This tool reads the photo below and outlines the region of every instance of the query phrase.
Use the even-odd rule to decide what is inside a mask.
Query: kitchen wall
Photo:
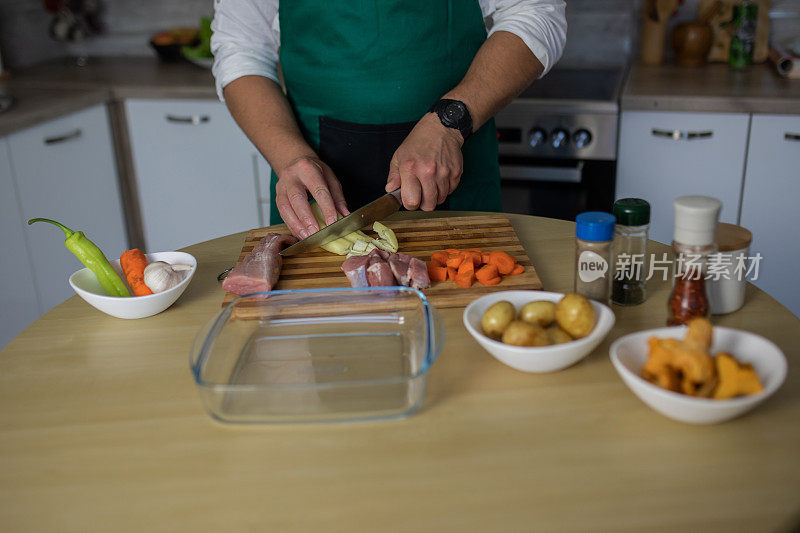
[[[561,64],[578,66],[604,63],[613,64],[623,64],[629,59],[634,59],[638,57],[640,23],[645,0],[567,0],[567,13],[569,25],[568,41]],[[800,36],[800,0],[772,0],[770,12],[771,16],[771,37],[776,43]],[[695,20],[700,0],[685,0],[674,17],[670,21],[670,28],[682,21]],[[666,51],[668,61],[673,56],[669,44]]]
[[[560,63],[563,66],[612,65],[625,65],[637,50],[639,18],[642,2],[638,0],[567,0],[568,38],[564,54]]]
[[[0,0],[0,47],[4,61],[10,67],[19,68],[52,58],[68,55],[152,55],[147,43],[149,36],[162,29],[182,25],[196,25],[199,17],[213,13],[213,0],[105,0],[105,21],[107,29],[105,34],[93,37],[82,43],[59,43],[47,36],[51,15],[45,12],[40,0]],[[568,0],[567,10],[570,27],[568,44],[563,60],[564,64],[578,65],[595,64],[624,64],[634,49],[633,40],[638,22],[638,0]]]
[[[105,0],[105,21],[107,29],[105,34],[93,37],[82,43],[59,43],[47,36],[51,15],[45,12],[40,0],[0,0],[0,48],[6,66],[19,68],[52,58],[70,55],[152,55],[147,41],[152,34],[165,28],[184,25],[195,26],[200,16],[213,14],[213,0]],[[638,55],[638,36],[643,0],[567,0],[567,12],[569,27],[569,38],[561,64],[567,66],[608,65],[623,65]],[[773,34],[779,41],[800,34],[800,2],[796,0],[772,0]],[[671,23],[694,18],[699,0],[686,0]]]
[[[772,42],[782,43],[792,38],[800,37],[800,0],[772,0],[770,10],[770,34]],[[695,20],[700,0],[685,0],[674,17],[670,21],[670,28],[679,22]],[[668,46],[666,52],[668,60],[674,57],[670,46]]]
[[[149,36],[163,29],[178,26],[197,26],[200,17],[213,15],[213,0],[104,0],[104,19],[106,32],[79,43],[64,43],[53,40],[47,33],[52,16],[43,9],[41,0],[0,0],[0,47],[4,63],[11,68],[20,68],[49,59],[71,55],[153,55],[148,43]]]

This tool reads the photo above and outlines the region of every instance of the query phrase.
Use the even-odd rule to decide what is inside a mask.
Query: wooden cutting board
[[[420,258],[427,263],[432,253],[449,248],[465,249],[502,250],[514,256],[525,269],[524,274],[506,277],[500,284],[486,287],[477,282],[470,288],[461,288],[453,282],[434,282],[430,288],[423,290],[432,305],[439,308],[464,307],[478,297],[491,292],[510,290],[541,290],[543,285],[507,217],[498,214],[474,216],[388,221],[384,224],[394,231],[398,239],[400,251]],[[345,257],[332,254],[321,249],[285,258],[276,290],[349,287],[349,282],[340,267]],[[251,252],[256,243],[272,230],[265,228],[249,230],[237,262],[238,265],[245,256]],[[222,303],[223,307],[237,296],[226,292]],[[278,231],[289,233],[286,229]]]

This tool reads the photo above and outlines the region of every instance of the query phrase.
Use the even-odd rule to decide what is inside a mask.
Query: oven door
[[[614,199],[616,166],[614,161],[564,159],[549,159],[530,157],[500,156],[500,167],[504,212],[541,216],[569,220],[574,220],[577,215],[586,211],[611,211]]]

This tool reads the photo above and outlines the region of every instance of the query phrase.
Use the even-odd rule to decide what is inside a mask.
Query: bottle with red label
[[[716,236],[718,217],[723,204],[715,198],[700,196],[684,196],[676,199],[674,203],[675,223],[673,246],[675,256],[673,269],[674,283],[668,306],[668,325],[680,325],[695,317],[709,317],[711,313],[710,297],[706,280],[706,267],[708,256],[717,251]]]

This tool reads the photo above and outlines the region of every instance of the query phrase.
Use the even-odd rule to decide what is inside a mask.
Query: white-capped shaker
[[[743,227],[727,223],[719,223],[716,240],[718,252],[710,258],[711,265],[717,264],[710,271],[709,290],[711,301],[711,309],[713,314],[724,314],[733,312],[741,308],[744,303],[746,286],[747,282],[745,276],[747,272],[750,245],[752,241],[752,233]]]

